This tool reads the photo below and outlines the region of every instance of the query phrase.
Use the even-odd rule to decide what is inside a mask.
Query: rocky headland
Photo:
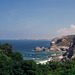
[[[64,61],[68,59],[74,58],[75,56],[75,35],[66,35],[68,36],[63,36],[52,39],[50,43],[51,46],[48,48],[41,47],[43,48],[37,47],[33,50],[36,51],[41,51],[54,52],[63,52],[60,54],[53,54],[48,57],[52,57],[54,59],[52,60],[59,61]]]
[[[52,46],[50,47],[50,51],[62,51],[63,53],[60,55],[59,56],[57,55],[55,57],[57,57],[57,58],[54,58],[54,60],[64,61],[68,59],[70,59],[75,57],[75,35],[67,35],[67,36],[57,37],[57,38],[51,40]],[[58,57],[57,56],[58,56]]]

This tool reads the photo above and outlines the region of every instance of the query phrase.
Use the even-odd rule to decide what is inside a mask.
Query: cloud
[[[75,25],[71,25],[71,28],[74,29],[75,29]]]
[[[74,35],[75,33],[75,25],[70,25],[70,27],[68,28],[63,28],[58,30],[57,33],[63,35]]]

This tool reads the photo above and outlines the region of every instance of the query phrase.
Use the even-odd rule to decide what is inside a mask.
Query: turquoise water
[[[6,43],[12,44],[14,52],[15,51],[17,51],[21,52],[22,56],[23,54],[23,59],[26,60],[33,60],[38,63],[40,61],[42,61],[47,60],[49,55],[54,54],[54,52],[45,52],[47,51],[35,52],[33,51],[35,47],[40,46],[38,47],[43,47],[47,48],[50,47],[50,41],[40,40],[0,40],[0,42],[1,44]]]

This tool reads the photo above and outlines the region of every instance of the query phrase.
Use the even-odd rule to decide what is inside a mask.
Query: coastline
[[[37,63],[35,64],[46,64],[47,62],[52,60],[52,57],[51,57],[46,60],[40,61]]]

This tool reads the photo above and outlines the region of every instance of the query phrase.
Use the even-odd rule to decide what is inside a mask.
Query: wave
[[[40,61],[36,64],[45,64],[49,61],[51,61],[52,57],[51,57],[46,60]]]

